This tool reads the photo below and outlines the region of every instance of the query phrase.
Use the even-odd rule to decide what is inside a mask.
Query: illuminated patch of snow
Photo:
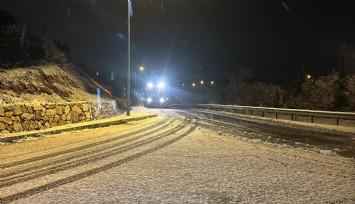
[[[337,153],[331,150],[320,150],[320,153],[324,155],[331,156],[337,155]]]

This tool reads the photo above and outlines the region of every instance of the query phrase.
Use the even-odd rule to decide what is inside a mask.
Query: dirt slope
[[[89,79],[81,73],[77,72],[78,68],[72,65],[65,69],[55,65],[49,65],[45,66],[37,66],[0,71],[0,105],[15,103],[30,103],[49,102],[56,103],[74,101],[96,101],[97,99],[96,92],[97,86]],[[102,100],[108,99],[107,95],[102,91]]]

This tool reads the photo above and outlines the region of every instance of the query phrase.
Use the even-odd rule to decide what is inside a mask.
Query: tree
[[[6,11],[0,9],[0,67],[7,69],[21,66],[25,66],[44,63],[58,64],[59,65],[66,66],[68,63],[68,61],[65,54],[70,52],[70,48],[68,44],[57,40],[49,41],[45,41],[37,38],[27,32],[26,25],[20,25],[16,24],[16,19]]]
[[[336,93],[338,89],[338,85],[339,75],[337,72],[333,72],[332,74],[324,76],[319,77],[315,82],[314,85],[313,90],[311,90],[310,99],[311,105],[312,103],[312,108],[324,110],[330,110],[334,108],[336,97]]]
[[[348,55],[347,52],[346,45],[344,44],[340,52],[340,65],[337,70],[339,77],[336,83],[338,84],[336,92],[335,105],[335,109],[338,110],[344,109],[344,108],[349,106],[347,98],[345,94],[346,90],[346,80],[347,70],[346,68]]]
[[[300,68],[299,75],[295,82],[294,83],[293,91],[293,95],[296,96],[300,94],[301,94],[303,86],[305,83],[309,82],[309,76],[311,76],[306,70],[304,65],[302,64]]]
[[[17,25],[13,25],[6,27],[0,39],[0,65],[4,68],[8,68],[25,65],[28,62],[29,58],[29,53],[30,41],[26,38],[24,34],[25,30],[25,27]]]
[[[353,75],[348,75],[346,79],[346,94],[351,110],[355,110],[355,74],[351,74]]]
[[[68,54],[71,50],[68,44],[60,41],[61,40],[54,40],[56,39],[52,40],[53,42],[56,46],[58,50],[63,52],[67,54]]]
[[[65,54],[57,48],[57,47],[53,41],[44,41],[42,47],[43,45],[44,52],[44,56],[43,60],[48,63],[55,64],[57,64],[61,66],[67,66],[69,62],[68,61]]]
[[[243,88],[243,94],[242,96],[243,100],[242,104],[245,105],[257,106],[270,107],[282,107],[283,105],[283,92],[280,86],[263,82],[256,81],[256,82],[250,84],[246,84]]]
[[[7,26],[16,24],[17,22],[16,18],[13,16],[8,12],[4,10],[0,9],[0,37],[1,37],[4,31]]]
[[[248,84],[247,79],[251,77],[251,73],[250,70],[243,68],[239,68],[235,74],[234,74],[228,79],[229,83],[227,90],[227,96],[226,100],[231,104],[240,105],[244,104],[246,100],[245,99],[246,89],[248,88]]]

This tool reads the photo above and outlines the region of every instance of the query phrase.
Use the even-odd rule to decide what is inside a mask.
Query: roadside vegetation
[[[227,103],[237,105],[257,106],[283,108],[309,109],[316,110],[325,110],[329,111],[333,110],[340,111],[355,111],[355,74],[343,74],[335,70],[330,74],[316,77],[308,74],[305,70],[303,65],[300,70],[300,76],[293,82],[285,86],[265,82],[255,81],[249,81],[250,75],[248,71],[243,70],[238,72],[229,78],[229,84],[225,94]]]
[[[13,68],[30,66],[35,65],[43,65],[56,64],[62,67],[66,66],[70,63],[66,56],[70,51],[68,44],[62,42],[57,40],[40,39],[30,34],[29,29],[24,25],[17,24],[16,19],[7,12],[3,10],[0,10],[0,48],[0,67],[7,70]]]
[[[293,81],[287,84],[282,85],[274,83],[253,80],[252,72],[247,69],[238,69],[233,75],[229,77],[226,85],[220,84],[197,86],[191,89],[192,93],[184,102],[191,103],[207,103],[231,105],[268,107],[283,108],[321,110],[332,111],[355,111],[355,74],[347,73],[342,73],[341,69],[333,70],[331,74],[320,76],[315,76],[306,71],[303,65],[300,68],[299,76]]]
[[[0,9],[0,104],[39,102],[53,102],[80,101],[97,101],[97,86],[102,89],[101,96],[103,100],[115,100],[120,108],[124,109],[126,105],[124,100],[119,96],[112,96],[110,91],[94,80],[87,74],[83,70],[85,66],[73,62],[68,56],[70,49],[68,44],[55,39],[38,38],[32,35],[29,28],[24,25],[18,24],[15,18],[6,11]]]

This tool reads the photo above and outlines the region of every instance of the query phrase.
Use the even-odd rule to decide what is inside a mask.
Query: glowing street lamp
[[[201,79],[200,84],[203,85],[204,83],[203,79],[202,81]]]
[[[138,91],[138,87],[137,78],[137,73],[138,72],[134,71],[134,76],[135,90],[135,95]],[[139,69],[140,72],[144,72],[144,68],[145,70],[144,66],[140,66]]]
[[[307,79],[310,79],[311,77],[312,76],[308,74],[307,77]]]
[[[195,87],[197,85],[194,83],[192,83],[192,87]]]
[[[212,84],[210,85],[214,85],[214,81],[209,82]]]

